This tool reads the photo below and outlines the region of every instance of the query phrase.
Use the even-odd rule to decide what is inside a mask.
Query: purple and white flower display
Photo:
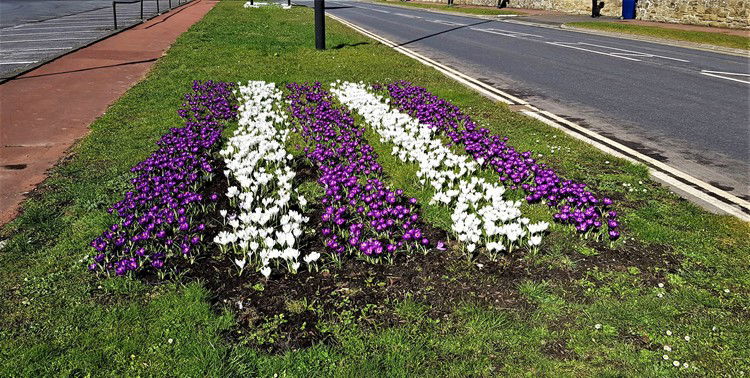
[[[418,226],[419,216],[416,198],[407,198],[401,189],[392,190],[383,181],[383,172],[373,148],[363,139],[364,127],[355,125],[354,120],[345,108],[335,105],[333,97],[317,83],[311,85],[293,83],[286,86],[288,90],[289,111],[296,124],[296,129],[308,144],[304,149],[307,157],[320,171],[319,182],[326,191],[321,204],[325,207],[322,217],[323,227],[320,231],[325,238],[326,247],[333,252],[334,259],[345,254],[363,257],[370,261],[391,260],[396,252],[428,245],[429,241]]]
[[[125,194],[124,198],[109,209],[110,213],[117,215],[119,219],[90,244],[96,252],[89,262],[89,269],[98,273],[122,275],[139,270],[150,269],[163,272],[173,258],[180,257],[192,262],[204,249],[205,215],[211,211],[219,197],[218,193],[205,193],[206,184],[213,178],[215,166],[214,156],[220,147],[221,134],[225,122],[235,118],[237,109],[232,91],[235,85],[226,83],[208,81],[194,83],[192,93],[186,94],[179,115],[186,121],[183,128],[173,128],[156,143],[160,147],[148,158],[131,169],[137,176],[131,180],[133,189]]]
[[[244,85],[197,80],[178,112],[185,122],[184,127],[170,129],[157,143],[159,149],[133,168],[132,190],[108,210],[119,219],[90,243],[96,253],[87,261],[90,270],[100,274],[120,276],[146,270],[163,274],[183,261],[191,263],[211,246],[235,265],[241,275],[248,269],[268,277],[274,272],[297,273],[304,263],[309,271],[317,270],[323,251],[313,251],[302,243],[304,235],[319,235],[332,261],[351,256],[373,262],[392,261],[398,252],[423,251],[432,243],[424,233],[417,199],[406,196],[403,190],[389,187],[377,154],[364,136],[367,128],[391,148],[391,154],[398,160],[418,166],[415,182],[432,195],[430,205],[451,209],[451,232],[469,257],[480,251],[495,261],[502,252],[525,246],[537,250],[550,223],[533,223],[522,214],[520,201],[508,200],[508,189],[523,191],[527,202],[543,202],[555,209],[554,220],[574,225],[581,233],[600,235],[605,228],[611,240],[619,237],[619,224],[610,199],[597,197],[583,184],[560,178],[554,170],[508,144],[508,140],[478,126],[455,105],[403,80],[386,86],[336,81],[327,92],[320,83],[308,84],[291,83],[280,89],[274,84],[254,80]],[[296,165],[310,163],[324,194],[312,204],[295,188]],[[287,149],[292,131],[302,136],[304,160],[295,160]],[[211,187],[223,187],[215,172],[221,169],[227,182],[225,193],[213,193]],[[322,212],[317,230],[307,225],[314,208]],[[237,128],[223,142],[222,134],[229,122],[237,120]],[[358,113],[365,122],[356,123],[349,109]],[[436,249],[445,250],[445,243],[437,241]],[[490,180],[493,171],[499,175],[498,181]]]
[[[620,235],[616,211],[609,209],[614,202],[608,198],[600,198],[588,190],[586,184],[564,179],[558,176],[552,168],[535,160],[530,152],[520,152],[508,143],[508,138],[490,134],[489,129],[478,127],[474,121],[458,107],[420,87],[404,81],[398,81],[379,88],[386,91],[390,97],[390,104],[434,129],[437,134],[448,137],[453,145],[460,146],[480,164],[497,172],[500,181],[507,184],[513,189],[520,188],[526,193],[525,199],[529,202],[543,202],[555,209],[554,219],[562,223],[573,224],[581,234],[600,234],[600,230],[608,229],[607,233],[610,239],[617,239]]]
[[[380,136],[381,142],[393,144],[392,154],[404,162],[416,163],[419,168],[417,175],[420,183],[435,190],[431,203],[453,208],[451,230],[471,255],[478,245],[484,246],[490,258],[496,259],[499,253],[524,244],[534,248],[541,243],[542,233],[549,225],[545,222],[529,224],[529,219],[521,217],[520,202],[503,200],[504,187],[475,176],[478,166],[469,156],[456,154],[444,145],[443,141],[437,138],[435,129],[418,121],[410,116],[392,108],[381,97],[374,94],[362,83],[337,82],[332,84],[332,91],[341,103],[358,112],[372,129]]]

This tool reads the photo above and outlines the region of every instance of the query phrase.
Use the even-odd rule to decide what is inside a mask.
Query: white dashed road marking
[[[648,53],[630,50],[583,42],[545,42],[549,44],[561,47],[585,51],[597,54],[609,56],[632,61],[643,61],[632,57],[645,58],[657,58],[682,62],[690,62],[687,60]]]
[[[425,20],[427,21],[440,24],[451,26],[465,26],[468,24],[442,20]]]
[[[399,13],[393,13],[396,15],[409,18],[413,18],[418,19],[423,18],[420,16],[415,16],[407,14]]]
[[[510,37],[514,38],[523,37],[528,37],[545,38],[541,36],[533,34],[518,32],[505,30],[501,29],[491,28],[470,28],[473,30],[488,33]]]
[[[361,9],[365,9],[377,12],[389,14],[392,13],[389,11],[381,10],[372,8],[368,8],[360,7]]]
[[[747,84],[750,84],[750,81],[746,80],[742,80],[731,76],[750,77],[750,74],[740,73],[725,72],[719,71],[701,70],[701,74],[703,75],[729,80]]]

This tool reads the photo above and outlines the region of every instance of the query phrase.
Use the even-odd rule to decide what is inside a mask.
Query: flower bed
[[[289,102],[289,111],[296,123],[297,129],[309,146],[304,149],[307,157],[320,171],[319,182],[326,191],[322,201],[324,208],[322,218],[324,227],[320,231],[325,237],[325,244],[333,253],[334,258],[345,254],[361,256],[370,261],[393,258],[395,252],[429,244],[418,225],[417,199],[405,197],[400,189],[392,190],[383,183],[382,167],[376,161],[377,155],[363,139],[364,128],[355,126],[353,119],[346,109],[333,104],[333,98],[318,82],[313,85],[292,83],[287,86],[290,92],[287,98]]]
[[[214,238],[223,252],[231,255],[241,275],[246,266],[262,273],[265,277],[269,277],[273,268],[278,269],[284,266],[288,272],[296,273],[300,265],[299,239],[303,232],[303,227],[308,218],[302,214],[308,201],[291,186],[296,173],[291,166],[292,157],[284,148],[290,131],[286,119],[279,109],[282,94],[274,85],[256,81],[240,87],[239,127],[221,152],[226,166],[225,174],[229,183],[226,195],[229,199],[230,209],[220,211],[229,227]],[[310,252],[303,258],[309,268],[321,255],[317,252]]]
[[[224,229],[213,239],[242,273],[247,266],[269,277],[274,268],[296,273],[301,264],[300,237],[304,231],[306,199],[291,187],[295,174],[292,157],[285,150],[290,128],[295,128],[306,143],[305,156],[319,172],[318,182],[324,189],[320,233],[334,259],[350,254],[374,262],[391,259],[398,250],[424,249],[430,243],[421,228],[417,200],[387,187],[374,149],[363,140],[364,127],[356,125],[348,110],[318,83],[311,85],[294,83],[287,85],[289,122],[281,107],[282,93],[275,85],[256,81],[240,87],[239,127],[219,153],[223,123],[239,116],[231,83],[196,82],[178,114],[185,120],[185,127],[172,129],[158,141],[159,149],[131,170],[138,175],[132,181],[135,188],[109,210],[121,218],[91,243],[96,252],[88,268],[99,273],[122,275],[147,268],[162,272],[170,259],[180,255],[192,263],[205,247],[206,215],[214,211],[220,194],[205,192],[217,166],[226,165],[228,207],[218,212],[224,217]],[[357,110],[383,141],[395,145],[391,153],[402,161],[418,164],[417,180],[435,190],[431,203],[452,208],[452,232],[470,255],[481,245],[493,260],[503,251],[524,245],[537,248],[548,225],[545,221],[531,225],[521,214],[520,202],[504,200],[505,187],[476,176],[481,166],[489,167],[501,175],[499,180],[526,191],[526,201],[544,201],[558,210],[554,219],[575,225],[580,232],[595,233],[606,225],[611,239],[619,237],[617,214],[607,209],[611,202],[607,197],[600,200],[586,189],[584,184],[561,180],[553,170],[531,158],[531,152],[519,153],[502,138],[480,128],[457,107],[410,83],[398,82],[385,87],[390,97],[384,101],[363,84],[339,83],[332,85],[332,91],[343,104]],[[321,253],[309,250],[302,260],[313,268]],[[449,145],[463,146],[468,155],[455,154]],[[452,143],[447,145],[439,137],[447,136]]]
[[[436,133],[447,136],[454,145],[460,146],[481,165],[492,169],[499,174],[500,181],[507,183],[514,189],[519,188],[525,191],[528,203],[542,201],[555,209],[554,219],[560,222],[574,225],[578,231],[586,235],[592,234],[601,235],[600,230],[607,228],[609,239],[617,239],[620,234],[616,211],[609,209],[613,202],[608,198],[600,198],[586,189],[586,184],[563,179],[556,174],[554,170],[532,158],[531,152],[520,152],[507,143],[508,138],[492,135],[488,129],[478,127],[469,116],[465,114],[455,105],[430,93],[425,89],[403,81],[376,88],[385,90],[389,95],[393,106],[435,129]]]
[[[172,129],[157,142],[159,149],[148,158],[130,170],[138,176],[131,180],[134,189],[126,193],[123,199],[107,210],[120,218],[90,244],[96,252],[89,262],[89,269],[98,273],[122,275],[132,272],[150,269],[162,272],[171,264],[170,260],[176,257],[183,257],[192,263],[204,248],[204,232],[207,226],[202,220],[206,214],[212,210],[219,197],[218,193],[204,193],[206,186],[213,176],[215,167],[213,157],[218,150],[224,121],[235,119],[237,110],[232,92],[233,84],[207,81],[193,83],[192,93],[186,94],[179,114],[185,121],[185,127]]]
[[[503,200],[504,187],[473,176],[477,169],[477,163],[469,161],[470,157],[455,154],[434,136],[436,130],[419,122],[410,116],[393,109],[378,96],[369,92],[365,84],[343,83],[333,83],[331,92],[345,105],[358,112],[381,138],[381,141],[395,144],[391,153],[402,161],[417,163],[419,167],[417,175],[422,185],[430,185],[435,191],[432,202],[454,209],[452,215],[452,230],[458,239],[464,243],[468,252],[473,253],[478,244],[484,246],[490,257],[496,259],[501,251],[510,250],[519,245],[525,244],[533,248],[541,243],[541,233],[547,229],[548,223],[529,224],[529,218],[521,218],[520,202]]]

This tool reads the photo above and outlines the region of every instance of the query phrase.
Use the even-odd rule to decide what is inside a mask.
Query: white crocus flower
[[[266,266],[262,268],[261,271],[260,271],[263,276],[265,276],[265,278],[269,278],[271,273],[271,268],[268,266]]]
[[[301,236],[306,217],[290,215],[298,213],[292,207],[306,208],[307,200],[293,189],[294,171],[291,166],[293,158],[285,149],[290,130],[286,116],[281,109],[283,105],[282,94],[273,83],[252,81],[244,85],[240,85],[237,91],[240,102],[238,113],[238,127],[220,152],[227,168],[224,173],[230,183],[226,194],[230,201],[230,208],[220,210],[222,217],[227,217],[230,229],[220,232],[214,240],[225,252],[230,251],[242,256],[242,260],[236,257],[235,262],[243,261],[240,271],[248,264],[261,272],[265,277],[270,277],[273,260],[286,260],[289,271],[297,271],[299,252],[292,248],[300,243],[297,237]],[[272,266],[281,266],[278,261]],[[286,248],[282,259],[282,250]]]

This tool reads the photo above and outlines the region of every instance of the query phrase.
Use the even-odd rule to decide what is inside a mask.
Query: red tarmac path
[[[215,5],[217,1],[195,0],[190,3],[102,41],[62,57],[14,79],[0,85],[0,226],[15,218],[26,194],[45,179],[47,171],[57,163],[74,143],[88,133],[90,124],[130,88],[144,78],[155,62],[183,32],[199,20]]]

